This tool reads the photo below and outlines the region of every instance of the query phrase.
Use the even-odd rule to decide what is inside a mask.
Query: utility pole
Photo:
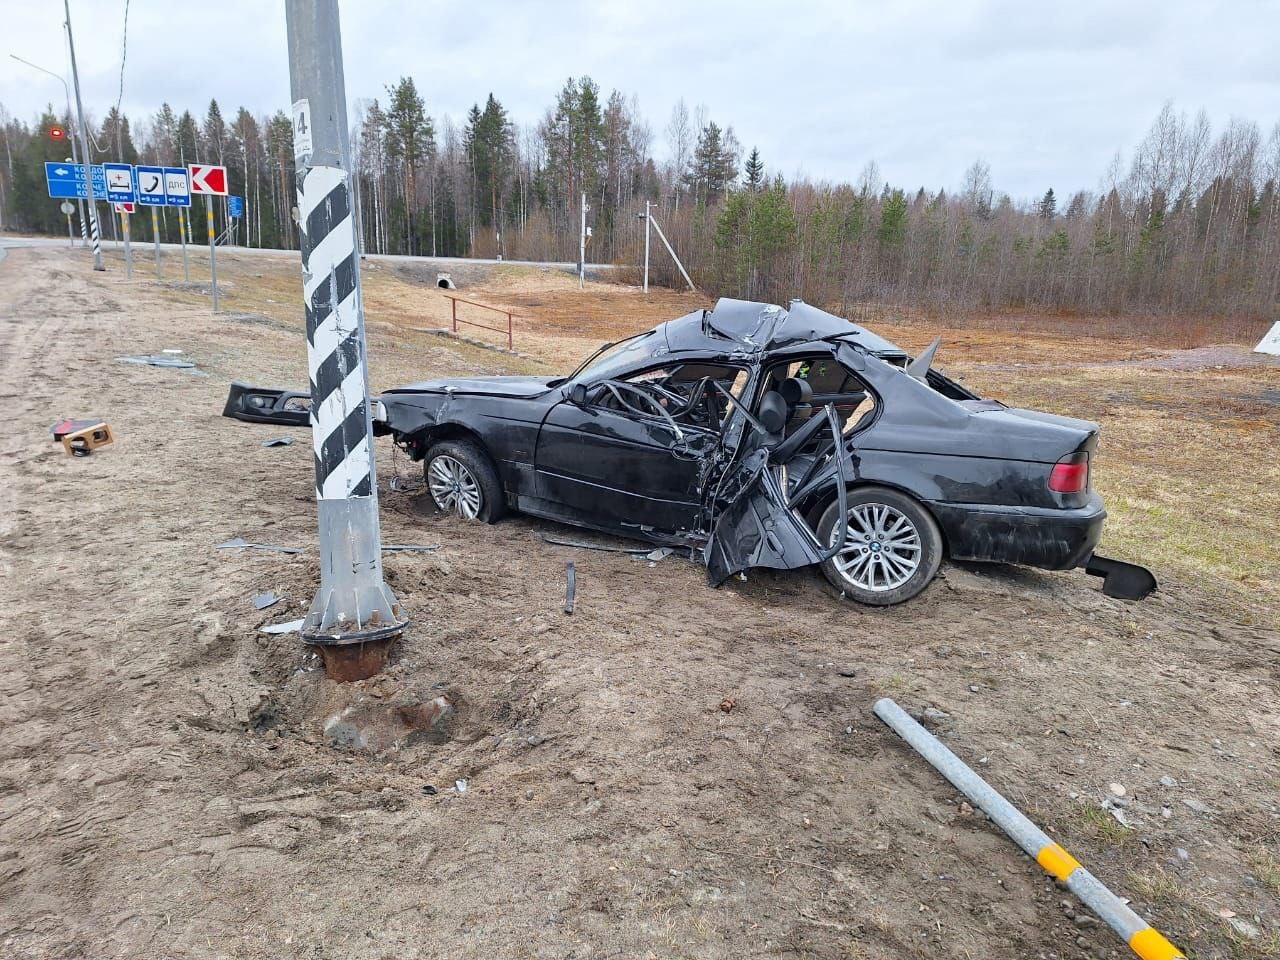
[[[648,220],[652,222],[654,228],[657,232],[659,237],[675,262],[682,276],[688,285],[691,291],[696,291],[696,287],[666,237],[657,221],[650,216]]]
[[[650,249],[650,214],[651,202],[646,200],[644,217],[645,225],[644,263],[643,290],[646,294],[649,289],[649,271]]]
[[[105,271],[101,249],[92,172],[92,159],[87,140],[72,30],[69,6],[69,0],[64,0],[65,24],[70,52],[73,84],[75,92],[77,115],[77,132],[81,146],[81,154],[84,158],[90,229],[94,259],[94,271]]]
[[[409,625],[407,616],[383,578],[363,308],[350,175],[346,101],[337,0],[285,0],[289,54],[304,302],[306,316],[321,574],[320,587],[303,621],[302,640],[319,648],[330,678],[355,681],[376,674],[385,664],[393,641]]]
[[[580,253],[579,262],[580,288],[585,287],[585,249],[587,236],[586,215],[588,211],[587,196],[584,190],[581,197]]]

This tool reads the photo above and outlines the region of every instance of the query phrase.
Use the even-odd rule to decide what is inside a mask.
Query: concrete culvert
[[[458,289],[452,280],[450,274],[442,273],[437,276],[437,284],[438,288],[449,289]]]

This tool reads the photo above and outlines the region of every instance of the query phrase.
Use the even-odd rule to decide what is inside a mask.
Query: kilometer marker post
[[[984,813],[1047,872],[1062,883],[1096,913],[1129,947],[1142,960],[1185,960],[1185,955],[1086,869],[1068,852],[1054,841],[890,698],[884,698],[874,703],[873,712]]]
[[[294,124],[294,142],[310,386],[321,574],[321,585],[303,621],[302,640],[319,648],[331,679],[361,680],[381,670],[392,643],[408,624],[407,616],[383,578],[376,479],[361,286],[351,188],[346,103],[337,0],[285,0]]]

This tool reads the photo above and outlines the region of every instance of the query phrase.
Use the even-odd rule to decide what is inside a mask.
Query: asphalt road
[[[380,254],[366,254],[365,259],[377,261],[410,263],[447,268],[451,266],[504,264],[520,266],[547,267],[575,271],[577,265],[573,262],[549,262],[468,258],[430,257]],[[26,236],[0,235],[0,260],[6,248],[69,246],[67,239],[44,236]],[[223,251],[240,255],[300,258],[300,251],[265,248],[239,247],[218,247]],[[587,271],[596,273],[614,270],[613,264],[587,264]],[[135,253],[143,253],[155,249],[151,242],[134,242]],[[120,241],[103,240],[104,249],[122,249],[124,244]],[[181,244],[161,243],[161,249],[167,251],[181,251]],[[206,249],[208,244],[196,243],[188,246],[191,251],[197,253]],[[78,236],[75,248],[80,249]]]

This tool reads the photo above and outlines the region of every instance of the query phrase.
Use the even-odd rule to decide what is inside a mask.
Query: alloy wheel
[[[427,471],[428,486],[433,500],[442,511],[455,514],[465,519],[474,520],[478,518],[483,505],[480,485],[466,465],[450,455],[442,454],[431,461]]]
[[[870,502],[855,505],[848,510],[846,540],[844,546],[834,559],[834,564],[841,577],[857,588],[872,592],[886,592],[902,586],[916,573],[921,563],[922,549],[920,534],[912,520],[894,507],[881,503]],[[838,529],[832,529],[832,546],[838,538]]]

